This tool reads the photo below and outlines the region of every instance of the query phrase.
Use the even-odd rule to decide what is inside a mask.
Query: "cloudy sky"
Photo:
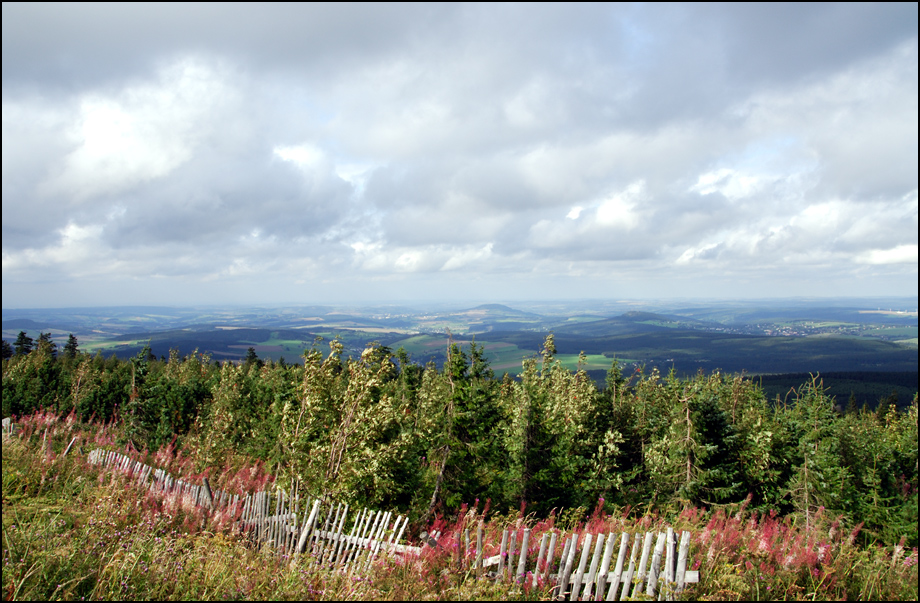
[[[2,303],[5,308],[117,304],[284,303],[526,299],[916,295],[918,256],[918,15],[917,4],[720,5],[142,5],[2,4]]]

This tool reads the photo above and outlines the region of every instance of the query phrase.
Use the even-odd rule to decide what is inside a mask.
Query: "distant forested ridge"
[[[876,410],[880,404],[892,402],[900,409],[905,409],[909,406],[914,395],[918,390],[918,372],[848,371],[850,372],[828,372],[819,374],[825,386],[825,394],[836,399],[837,408],[849,412],[864,406],[869,410]],[[761,387],[766,397],[770,399],[794,396],[794,390],[811,377],[810,373],[796,373],[792,374],[764,375],[752,377]]]
[[[802,375],[786,396],[768,398],[758,382],[717,371],[688,377],[640,368],[625,374],[615,360],[600,388],[581,366],[571,371],[558,360],[554,336],[548,336],[538,355],[526,360],[519,378],[495,375],[481,346],[448,343],[444,365],[414,363],[406,351],[370,343],[357,358],[346,356],[342,343],[314,344],[297,364],[261,360],[251,348],[244,363],[215,362],[208,355],[175,351],[159,360],[147,348],[128,360],[80,353],[75,339],[60,351],[49,338],[19,342],[15,350],[4,348],[2,391],[3,416],[19,416],[41,408],[82,421],[117,421],[136,449],[156,449],[168,444],[189,448],[209,467],[228,467],[241,457],[263,460],[281,480],[297,480],[311,491],[357,504],[404,510],[417,519],[456,510],[464,503],[519,508],[545,515],[553,509],[603,505],[661,509],[736,503],[750,497],[751,508],[807,518],[822,508],[842,516],[849,525],[864,523],[862,535],[891,544],[904,539],[916,547],[918,513],[917,394],[910,400],[886,398],[872,411],[829,396],[818,376]]]

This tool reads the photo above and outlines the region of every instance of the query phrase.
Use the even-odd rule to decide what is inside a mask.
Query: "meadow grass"
[[[407,600],[450,599],[541,600],[551,597],[551,585],[542,580],[532,588],[530,575],[521,583],[479,579],[471,568],[471,553],[460,554],[463,530],[484,526],[484,556],[497,554],[503,530],[531,531],[529,555],[531,566],[544,532],[636,533],[672,527],[692,532],[691,567],[700,571],[701,580],[680,594],[682,598],[701,600],[852,599],[917,600],[917,548],[857,545],[859,527],[845,527],[838,518],[819,513],[806,528],[799,517],[747,512],[744,504],[706,511],[698,508],[637,512],[629,507],[608,515],[601,500],[594,511],[572,508],[543,519],[513,508],[502,515],[488,509],[488,503],[469,509],[464,507],[450,517],[437,516],[431,525],[414,527],[443,533],[437,548],[424,548],[421,556],[379,557],[368,572],[337,573],[316,567],[309,555],[284,556],[265,548],[256,548],[233,528],[234,518],[225,513],[209,513],[181,498],[153,493],[129,476],[89,465],[85,453],[93,447],[117,448],[118,425],[89,426],[43,413],[21,419],[22,431],[2,444],[2,584],[4,599],[82,600],[86,599],[215,600],[259,599],[310,600],[342,599]],[[221,470],[221,487],[253,491],[273,481],[261,465],[244,466],[239,459]],[[195,457],[171,445],[150,456],[136,450],[131,456],[165,468],[186,479],[199,474]],[[66,456],[62,453],[74,435],[82,443]]]

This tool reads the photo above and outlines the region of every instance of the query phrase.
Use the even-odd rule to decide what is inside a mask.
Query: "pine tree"
[[[53,340],[50,332],[48,333],[41,332],[37,344],[37,350],[48,355],[52,358],[56,358],[57,347]]]
[[[797,457],[787,491],[798,510],[805,514],[806,526],[810,525],[813,511],[822,506],[831,509],[840,510],[844,503],[843,498],[850,478],[848,470],[841,462],[839,451],[840,443],[833,431],[837,414],[834,409],[834,401],[825,394],[823,383],[816,375],[798,391],[795,406],[785,417],[797,443]]]
[[[33,339],[27,336],[26,331],[20,331],[15,342],[15,354],[18,356],[22,356],[28,354],[32,351],[33,343]]]
[[[12,357],[14,353],[13,349],[10,343],[4,339],[2,341],[2,359],[5,360]]]
[[[261,360],[253,347],[249,347],[247,351],[246,357],[244,359],[244,364],[248,367],[254,365],[260,368],[263,364]]]
[[[64,347],[64,352],[66,357],[72,359],[76,357],[78,350],[78,341],[76,337],[71,333],[68,338],[68,340]]]

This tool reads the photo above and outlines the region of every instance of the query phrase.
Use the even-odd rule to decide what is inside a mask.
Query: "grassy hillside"
[[[135,483],[131,477],[87,463],[86,452],[95,448],[128,450],[115,444],[125,437],[118,424],[90,425],[40,414],[22,418],[20,435],[2,442],[2,586],[5,600],[423,600],[447,598],[466,600],[546,600],[553,597],[549,583],[540,579],[534,587],[530,575],[522,582],[484,579],[468,569],[471,558],[457,555],[464,527],[482,525],[486,552],[495,552],[505,530],[532,529],[528,558],[534,563],[542,534],[617,534],[671,528],[691,531],[690,566],[700,572],[700,581],[682,594],[690,600],[835,599],[874,600],[917,600],[917,548],[855,545],[859,528],[845,530],[835,518],[819,512],[809,526],[747,511],[745,503],[708,510],[691,507],[636,515],[627,508],[608,513],[578,508],[544,518],[527,515],[524,509],[498,513],[479,506],[413,526],[407,539],[415,544],[420,531],[442,530],[441,545],[416,558],[389,558],[381,554],[367,572],[346,573],[324,570],[310,555],[280,556],[268,548],[256,549],[234,529],[233,516],[213,515],[174,496],[161,496]],[[169,449],[158,454],[138,457],[192,481],[201,479],[196,451]],[[259,465],[237,455],[223,472],[210,474],[215,484],[228,474],[248,476],[249,482],[272,480]],[[73,436],[81,443],[68,456],[62,453]]]

